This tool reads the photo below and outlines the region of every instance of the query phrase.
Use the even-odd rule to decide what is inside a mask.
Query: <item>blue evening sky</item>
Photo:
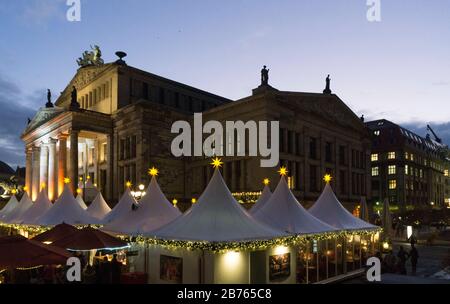
[[[210,0],[167,0],[163,1],[143,0],[81,0],[81,22],[66,21],[67,0],[0,0],[0,159],[12,165],[23,164],[23,147],[18,137],[26,124],[26,119],[45,103],[46,88],[51,88],[55,98],[77,71],[76,59],[92,44],[99,44],[106,62],[115,60],[114,51],[122,50],[128,53],[127,64],[233,99],[245,97],[259,84],[259,72],[263,63],[270,67],[270,84],[281,90],[319,92],[323,91],[326,74],[331,74],[333,92],[337,94],[359,115],[364,114],[369,119],[386,118],[413,128],[424,136],[423,123],[432,122],[443,137],[450,136],[450,73],[450,0],[381,0],[381,22],[368,22],[366,0],[239,0],[220,1]]]

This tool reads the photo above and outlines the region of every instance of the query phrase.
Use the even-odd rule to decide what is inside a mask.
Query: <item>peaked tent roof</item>
[[[129,188],[126,189],[126,190],[119,201],[114,207],[111,211],[111,212],[107,214],[103,220],[106,224],[107,223],[111,222],[123,216],[132,210],[132,205],[137,203],[136,201],[131,194],[131,192]]]
[[[52,243],[58,240],[65,238],[78,230],[76,227],[65,223],[62,223],[55,226],[51,229],[44,232],[38,235],[31,239],[41,242],[50,242]]]
[[[19,222],[25,224],[36,224],[36,220],[48,211],[52,206],[52,204],[48,198],[46,189],[42,189],[37,198],[34,204],[24,213],[23,214],[20,219]]]
[[[99,191],[97,195],[94,200],[86,210],[87,213],[91,216],[101,220],[111,211],[111,209],[104,199],[100,191]]]
[[[78,203],[82,208],[82,209],[86,210],[88,208],[80,194],[78,194],[76,198],[76,200]]]
[[[281,177],[279,182],[274,192],[266,204],[254,213],[253,216],[257,219],[277,229],[291,233],[300,234],[309,234],[335,231],[336,229],[313,216],[299,203],[287,185],[285,177]]]
[[[97,219],[92,217],[84,210],[80,206],[73,196],[67,184],[64,189],[60,196],[56,201],[52,207],[42,216],[37,220],[37,224],[42,225],[56,225],[64,222],[72,225],[77,224],[98,224],[100,221]]]
[[[8,202],[4,207],[4,208],[0,210],[0,221],[1,221],[3,217],[10,213],[10,212],[16,208],[19,203],[16,196],[14,195],[13,195]]]
[[[24,194],[21,199],[18,205],[9,213],[3,217],[2,221],[6,222],[7,223],[19,223],[20,221],[21,216],[31,207],[32,207],[33,203],[29,196],[28,196],[27,192],[24,192]]]
[[[141,199],[136,210],[130,210],[121,217],[104,226],[104,230],[119,233],[134,235],[144,234],[156,229],[172,221],[179,216],[180,216],[181,212],[169,202],[161,190],[154,176],[151,181],[146,191],[146,195]]]
[[[240,205],[231,194],[225,183],[219,170],[216,169],[207,187],[198,200],[196,204],[181,216],[165,226],[151,233],[151,235],[161,239],[192,241],[221,242],[251,241],[258,240],[267,240],[287,235],[285,233],[276,230],[261,223],[249,215]]]
[[[324,222],[336,228],[346,230],[352,230],[373,229],[380,228],[378,227],[366,222],[354,216],[348,211],[342,205],[336,197],[329,183],[327,183],[322,193],[318,199],[312,207],[308,211],[313,215]]]
[[[248,212],[251,214],[253,214],[258,210],[265,205],[270,198],[272,194],[272,193],[270,190],[269,186],[266,185],[263,190],[261,195],[258,199],[256,203],[254,205]]]

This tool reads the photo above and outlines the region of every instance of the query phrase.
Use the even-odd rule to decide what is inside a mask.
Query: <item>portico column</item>
[[[41,142],[40,161],[40,166],[39,173],[40,171],[39,186],[39,193],[43,185],[45,188],[48,182],[48,147],[46,144],[42,143]]]
[[[67,159],[67,135],[61,133],[58,137],[59,142],[58,161],[58,196],[62,193],[64,186],[64,178],[67,177],[67,165],[66,167]]]
[[[72,192],[75,193],[76,189],[77,189],[78,177],[78,139],[79,131],[77,130],[71,130],[70,135],[70,170],[71,168],[70,177],[71,181],[70,184]]]
[[[48,196],[50,200],[52,200],[56,199],[56,175],[57,177],[56,170],[56,140],[52,139],[49,140],[48,153]]]
[[[107,157],[106,184],[106,197],[110,200],[114,199],[113,198],[113,166],[114,148],[113,135],[108,133],[107,138],[107,143],[106,147],[107,151]]]
[[[26,191],[31,198],[32,190],[32,176],[33,156],[33,152],[32,148],[28,147],[27,147],[25,153],[26,151],[26,174],[25,181]]]
[[[40,147],[33,147],[33,155],[32,176],[32,187],[31,191],[32,197],[31,195],[32,201],[36,199],[39,192],[40,171]]]

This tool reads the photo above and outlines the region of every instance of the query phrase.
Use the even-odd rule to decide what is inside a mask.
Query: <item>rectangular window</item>
[[[330,142],[326,142],[325,149],[325,161],[328,162],[332,162],[332,144]]]
[[[301,166],[300,162],[296,162],[295,165],[295,189],[300,190],[301,188],[301,182],[300,184],[301,178]]]
[[[191,112],[193,112],[194,108],[193,102],[193,98],[190,96],[188,98],[188,110]]]
[[[312,159],[316,159],[317,155],[316,154],[316,148],[317,142],[316,138],[310,138],[310,158]]]
[[[449,177],[449,170],[447,169],[445,170],[444,171],[444,176]]]
[[[312,192],[316,192],[317,190],[317,167],[313,165],[310,165],[310,191]]]
[[[410,156],[410,160],[413,161],[414,161],[414,154],[411,153]]]
[[[295,141],[296,147],[296,155],[300,155],[301,153],[301,135],[300,133],[296,133],[295,137],[296,137]]]
[[[135,158],[136,156],[136,147],[137,143],[136,136],[132,136],[131,139],[131,158]]]
[[[180,100],[179,95],[179,94],[180,93],[176,92],[174,94],[174,106],[177,108],[179,108],[180,104],[179,106],[179,98]]]
[[[121,139],[120,142],[119,153],[120,151],[119,156],[119,160],[123,160],[125,156],[125,139]]]
[[[391,190],[395,190],[397,188],[397,184],[395,179],[391,180],[389,180],[389,189]]]
[[[389,175],[393,175],[396,174],[396,166],[394,165],[389,165],[388,168],[388,173]]]
[[[284,134],[285,134],[285,130],[284,128],[280,128],[279,131],[279,138],[280,148],[280,152],[285,152],[284,148],[285,146],[285,142],[286,140]]]
[[[409,166],[407,165],[405,165],[405,175],[408,175],[409,173]]]
[[[373,162],[378,161],[378,155],[376,152],[375,154],[371,154],[371,161]]]
[[[423,178],[423,171],[421,168],[419,172],[419,177],[422,178]]]
[[[162,104],[166,103],[165,102],[165,92],[163,88],[160,88],[159,91],[159,102]]]
[[[288,153],[291,154],[293,154],[293,133],[292,131],[288,131],[287,136]]]
[[[346,156],[345,155],[345,146],[340,146],[339,149],[339,164],[341,165],[345,165]]]
[[[340,190],[342,194],[346,194],[347,193],[346,184],[346,172],[342,170],[340,171],[339,182],[340,186]]]
[[[372,167],[372,176],[379,176],[379,168],[378,166],[376,167]]]
[[[396,152],[388,152],[388,159],[395,159],[396,157]]]
[[[408,160],[409,158],[409,153],[407,152],[405,152],[405,159]]]

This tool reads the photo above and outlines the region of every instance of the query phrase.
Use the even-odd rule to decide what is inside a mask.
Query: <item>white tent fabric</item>
[[[117,204],[111,211],[111,212],[106,215],[104,219],[103,218],[104,223],[108,223],[113,221],[124,216],[126,214],[132,210],[132,205],[137,203],[136,201],[131,194],[131,192],[129,188],[128,187]]]
[[[42,189],[37,198],[35,202],[21,217],[17,222],[24,224],[26,224],[33,225],[37,223],[36,220],[48,211],[52,206],[52,204],[48,198],[46,189]]]
[[[216,169],[211,180],[203,193],[193,207],[172,222],[148,235],[163,239],[194,241],[223,242],[241,241],[262,240],[270,239],[286,235],[284,232],[278,231],[259,222],[244,210],[231,194],[225,183],[219,170]]]
[[[23,214],[34,204],[28,195],[26,191],[20,201],[18,205],[8,214],[3,217],[2,221],[6,222],[7,223],[18,223],[18,222]]]
[[[80,194],[78,194],[76,198],[76,200],[81,207],[85,210],[88,208]]]
[[[69,189],[68,185],[65,185],[64,189],[60,196],[56,201],[52,207],[42,216],[37,220],[37,224],[42,225],[55,225],[65,223],[73,225],[82,224],[97,224],[101,222],[97,219],[92,217],[84,210],[80,206],[73,196],[70,189]]]
[[[8,202],[4,207],[4,208],[0,210],[0,221],[2,221],[2,218],[8,214],[13,210],[16,208],[19,203],[16,196],[14,195],[13,195]]]
[[[336,231],[336,229],[313,216],[299,203],[289,188],[285,178],[282,176],[274,192],[266,204],[254,213],[253,217],[276,229],[296,234],[309,234]]]
[[[379,227],[375,226],[360,219],[354,216],[349,212],[342,205],[336,197],[329,183],[327,183],[322,193],[318,199],[312,207],[308,211],[313,215],[324,222],[336,228],[344,230],[353,230],[374,229]]]
[[[94,200],[86,210],[89,215],[98,219],[101,220],[111,211],[111,209],[104,199],[100,191],[99,191],[97,195]]]
[[[164,225],[172,221],[182,213],[166,199],[157,182],[155,177],[153,177],[146,191],[146,194],[140,201],[137,208],[129,211],[121,217],[104,226],[105,231],[130,235],[138,235],[147,233]]]
[[[258,199],[254,205],[249,211],[250,214],[253,214],[258,210],[265,205],[270,198],[272,194],[272,193],[270,190],[269,186],[266,185],[263,190],[260,197]]]

